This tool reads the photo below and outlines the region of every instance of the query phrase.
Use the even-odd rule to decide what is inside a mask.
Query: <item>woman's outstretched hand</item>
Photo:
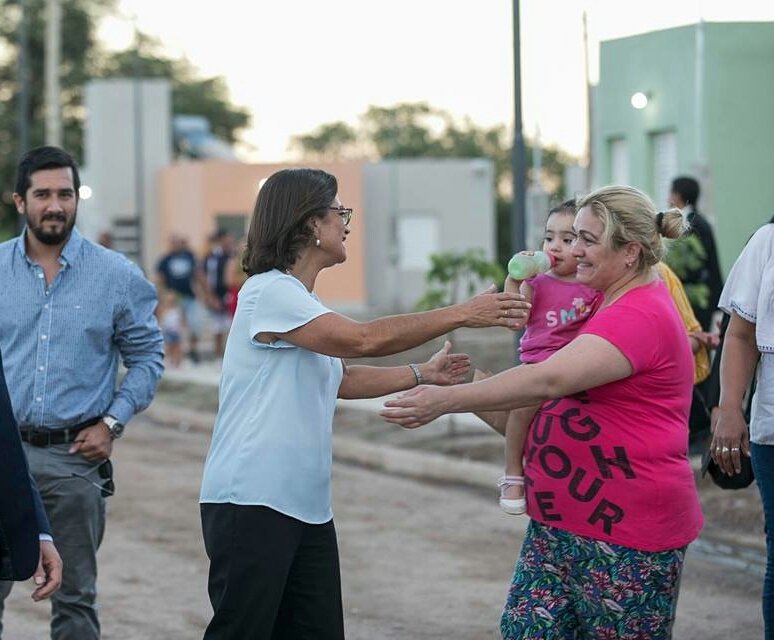
[[[387,401],[380,414],[386,421],[396,424],[405,428],[416,428],[428,423],[444,414],[444,402],[447,390],[442,387],[421,385],[401,394],[397,398]]]
[[[522,329],[526,320],[530,306],[522,294],[503,292],[498,294],[496,285],[492,284],[488,289],[459,305],[465,314],[464,327],[477,328],[496,326],[503,326],[513,330]]]
[[[463,353],[450,353],[452,344],[447,339],[441,349],[432,356],[427,362],[420,366],[423,378],[428,384],[441,385],[452,385],[464,382],[471,367],[470,357]]]

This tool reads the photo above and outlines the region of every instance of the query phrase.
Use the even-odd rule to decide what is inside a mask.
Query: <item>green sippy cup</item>
[[[555,261],[555,257],[543,251],[527,251],[514,254],[508,264],[507,269],[510,276],[515,280],[522,281],[532,277],[540,273],[544,273],[553,267]]]

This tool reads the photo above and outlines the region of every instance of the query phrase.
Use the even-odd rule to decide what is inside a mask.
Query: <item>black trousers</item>
[[[208,590],[214,613],[204,635],[204,640],[344,640],[344,634],[339,561],[334,521],[318,525],[308,524],[265,507],[206,503],[200,505],[205,548],[210,561]]]

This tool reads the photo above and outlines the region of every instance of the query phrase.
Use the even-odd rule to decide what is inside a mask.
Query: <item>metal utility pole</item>
[[[143,139],[144,135],[143,106],[143,91],[141,75],[141,37],[135,16],[133,20],[135,44],[133,63],[133,111],[135,196],[136,234],[137,238],[136,259],[139,266],[144,269],[144,218],[146,214],[145,183],[145,168]]]
[[[514,135],[512,151],[512,171],[513,199],[511,215],[511,249],[513,253],[526,249],[526,152],[523,134],[523,128],[521,102],[521,66],[520,43],[520,13],[519,0],[513,0],[513,52],[514,74]],[[521,331],[514,335],[514,349],[515,359],[514,364],[518,364],[519,342]]]
[[[29,149],[29,123],[28,48],[28,23],[27,0],[20,0],[20,20],[18,30],[18,50],[17,73],[18,96],[17,115],[17,136],[18,150],[17,154],[19,158]],[[25,217],[17,215],[19,232],[24,229],[26,222]]]
[[[514,96],[514,134],[512,154],[513,200],[511,219],[511,247],[514,253],[526,249],[526,154],[523,133],[521,102],[521,70],[519,0],[513,0]]]
[[[60,104],[61,96],[59,73],[61,62],[61,0],[47,0],[46,9],[45,64],[45,140],[47,145],[62,147],[62,129]]]
[[[18,155],[20,156],[29,148],[29,112],[28,61],[28,31],[27,0],[20,0],[20,18],[18,34],[18,60],[17,67],[18,101],[17,121],[18,131]]]
[[[592,164],[593,152],[592,148],[593,132],[593,97],[590,79],[587,14],[585,10],[582,15],[583,28],[584,68],[584,74],[587,104],[586,105],[586,115],[587,133],[585,154],[586,156],[586,191],[590,191],[591,187],[593,166]]]

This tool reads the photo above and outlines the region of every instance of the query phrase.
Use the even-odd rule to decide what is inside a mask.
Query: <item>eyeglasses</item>
[[[71,475],[82,479],[91,484],[96,488],[100,489],[102,497],[107,497],[115,494],[115,487],[113,479],[113,468],[110,458],[94,466],[88,471],[82,474],[73,471]],[[95,471],[97,471],[100,479],[105,481],[100,484],[89,479],[89,475]]]
[[[337,207],[328,207],[329,210],[332,210],[337,212],[344,222],[345,226],[349,226],[353,213],[353,209],[341,206]]]

